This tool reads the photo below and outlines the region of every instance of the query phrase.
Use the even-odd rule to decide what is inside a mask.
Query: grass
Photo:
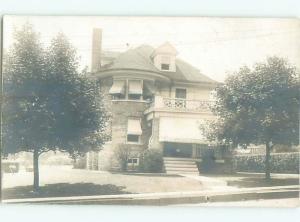
[[[271,179],[267,180],[264,175],[265,174],[250,174],[252,173],[247,174],[241,173],[236,173],[238,174],[226,175],[205,175],[211,177],[219,178],[226,181],[229,186],[234,186],[240,188],[262,187],[281,186],[299,185],[299,177],[286,177],[283,173],[282,177],[278,176],[272,176],[272,173],[271,175]]]
[[[242,178],[238,180],[234,181],[228,181],[228,185],[231,186],[236,186],[240,188],[245,187],[263,187],[280,186],[299,185],[299,179],[295,178],[286,178],[282,179],[278,178],[272,178],[269,180],[264,179],[266,178],[261,178],[249,177],[247,178]]]
[[[60,183],[56,184],[48,184],[44,186],[41,186],[39,192],[33,192],[33,186],[29,185],[30,186],[19,186],[12,188],[3,189],[3,199],[12,199],[31,198],[54,197],[78,196],[101,195],[124,194],[128,194],[130,192],[124,191],[124,186],[118,186],[110,184],[101,185],[90,183],[77,183],[73,184],[65,183]]]

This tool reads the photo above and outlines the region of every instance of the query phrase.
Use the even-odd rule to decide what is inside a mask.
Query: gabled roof
[[[130,49],[119,55],[111,64],[107,65],[101,69],[101,72],[115,70],[121,70],[123,69],[128,70],[132,69],[133,70],[141,70],[158,73],[167,77],[174,81],[193,82],[214,83],[218,83],[218,82],[201,73],[198,69],[180,59],[176,59],[176,72],[167,72],[157,69],[153,63],[151,56],[155,49],[148,45],[142,45],[134,49]]]
[[[177,55],[178,52],[177,51],[169,42],[165,42],[165,43],[161,45],[155,49],[154,50],[151,56],[152,57],[153,57],[158,54],[166,54]]]

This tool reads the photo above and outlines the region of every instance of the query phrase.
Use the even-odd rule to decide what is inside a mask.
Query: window
[[[133,118],[129,118],[131,119],[128,119],[127,132],[127,142],[132,143],[140,143],[140,137],[142,133],[141,124],[140,119]]]
[[[141,95],[131,94],[129,94],[128,97],[129,100],[140,100],[141,99]]]
[[[143,92],[142,81],[140,80],[129,80],[128,85],[129,83],[128,90],[128,99],[133,100],[140,100]]]
[[[170,68],[170,64],[166,64],[162,63],[161,66],[161,70],[169,70]]]
[[[128,134],[127,137],[127,142],[139,143],[140,136],[138,135]]]
[[[113,95],[112,96],[113,100],[124,100],[125,99],[125,95],[123,94],[115,94]]]
[[[112,86],[109,91],[109,93],[112,97],[112,100],[135,100],[139,101],[141,100],[152,101],[153,96],[155,92],[154,81],[149,80],[133,79],[114,79],[113,85]]]
[[[127,161],[129,169],[134,170],[137,165],[138,167],[139,163],[139,158],[135,157],[136,158],[129,158]]]
[[[176,88],[175,94],[175,98],[184,99],[186,99],[186,89],[182,88]]]
[[[125,80],[114,80],[113,84],[109,91],[109,93],[113,95],[118,94],[125,94]]]
[[[161,59],[161,70],[170,70],[170,66],[171,60],[170,56],[162,56]]]
[[[130,158],[129,160],[128,158],[128,163],[130,163],[137,164],[138,162],[138,158]]]
[[[175,93],[175,99],[176,97],[175,103],[175,107],[178,108],[186,108],[186,89],[182,88],[176,88]]]

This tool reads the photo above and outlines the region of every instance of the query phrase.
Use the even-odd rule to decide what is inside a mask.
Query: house
[[[101,53],[101,30],[97,29],[94,34],[93,45],[94,50],[92,54],[97,60],[93,59],[92,72],[93,78],[100,82],[102,92],[107,109],[111,112],[112,117],[109,126],[111,134],[111,141],[104,145],[104,150],[99,153],[90,152],[87,156],[87,164],[89,169],[103,169],[103,163],[109,159],[109,164],[113,163],[113,150],[120,148],[130,150],[129,165],[138,165],[140,153],[148,149],[159,149],[163,154],[166,173],[192,173],[199,174],[199,163],[204,162],[209,166],[225,162],[222,148],[209,143],[202,134],[200,126],[210,120],[215,118],[210,110],[210,106],[213,101],[212,92],[219,83],[203,74],[196,68],[177,57],[179,53],[172,44],[167,42],[156,48],[146,45],[142,45],[117,54],[115,58],[110,58],[110,63],[101,64],[101,60],[109,61]]]

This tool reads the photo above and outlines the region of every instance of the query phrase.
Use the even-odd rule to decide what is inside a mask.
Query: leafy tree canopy
[[[219,86],[216,90],[216,103],[212,110],[217,115],[217,120],[210,123],[210,127],[206,131],[207,137],[211,140],[217,140],[227,144],[232,143],[235,145],[264,144],[268,143],[275,144],[298,144],[299,128],[299,81],[295,67],[289,65],[287,61],[281,58],[275,57],[269,57],[265,63],[257,63],[252,69],[248,67],[242,67],[239,71],[228,77],[223,85]]]
[[[21,151],[27,151],[34,152],[35,149],[40,154],[49,150],[59,150],[68,152],[72,155],[77,155],[85,152],[91,149],[98,149],[104,142],[106,138],[105,129],[107,117],[99,90],[99,86],[88,78],[85,72],[79,72],[78,58],[76,55],[76,51],[65,36],[61,32],[53,39],[49,47],[44,49],[39,40],[39,36],[33,29],[32,25],[26,24],[19,30],[15,32],[15,41],[12,47],[5,56],[4,73],[4,87],[5,103],[3,109],[4,153],[15,153]]]

